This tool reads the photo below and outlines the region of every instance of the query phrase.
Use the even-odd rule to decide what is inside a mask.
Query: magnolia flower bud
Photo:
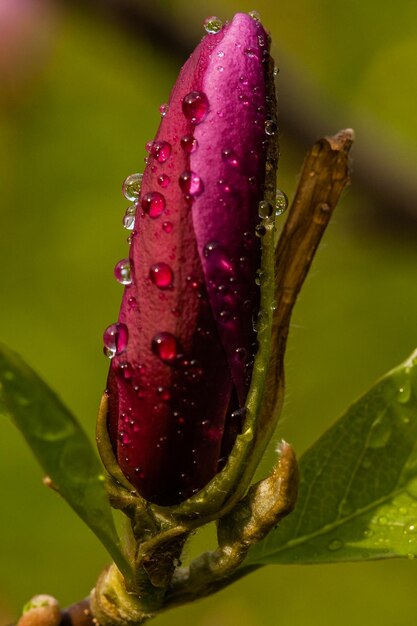
[[[276,124],[267,117],[267,86],[269,62],[269,38],[260,22],[247,14],[237,14],[231,22],[205,36],[180,72],[154,141],[148,144],[149,156],[135,208],[126,217],[132,232],[129,259],[116,265],[116,275],[126,285],[118,321],[107,329],[104,337],[107,354],[112,358],[108,380],[108,430],[115,455],[124,474],[144,498],[160,505],[175,505],[203,488],[223,466],[241,429],[256,349],[256,334],[252,325],[259,306],[259,287],[256,280],[259,267],[262,227],[258,227],[264,189],[268,135],[276,133]],[[270,208],[262,206],[262,218]]]

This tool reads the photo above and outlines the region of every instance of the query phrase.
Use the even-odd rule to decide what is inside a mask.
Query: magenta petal
[[[265,77],[269,58],[268,37],[261,24],[245,14],[237,14],[227,29],[222,40],[211,53],[201,84],[202,91],[209,94],[210,108],[204,124],[196,127],[194,134],[200,148],[190,156],[191,169],[202,176],[205,192],[193,203],[193,220],[198,248],[206,279],[210,301],[221,339],[224,344],[240,404],[244,404],[251,372],[250,363],[253,358],[253,345],[255,337],[252,331],[252,315],[259,299],[255,283],[255,273],[260,264],[260,246],[254,235],[258,217],[258,204],[262,196],[265,171],[266,140],[265,133],[265,100],[266,96]]]
[[[127,347],[113,356],[108,379],[109,406],[108,423],[110,438],[121,469],[129,480],[147,500],[164,506],[180,502],[205,486],[222,466],[241,426],[241,415],[235,411],[244,406],[250,376],[255,336],[252,327],[252,316],[259,300],[254,276],[259,265],[260,241],[254,236],[265,173],[265,52],[268,39],[261,25],[247,15],[239,14],[218,33],[205,37],[182,69],[169,101],[169,108],[151,145],[149,160],[144,173],[130,252],[131,283],[125,289],[118,324],[127,329]]]

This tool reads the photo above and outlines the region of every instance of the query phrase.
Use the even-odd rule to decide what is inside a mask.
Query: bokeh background
[[[287,357],[288,395],[277,435],[291,441],[300,455],[376,378],[405,358],[417,345],[417,194],[416,171],[417,143],[417,4],[409,0],[397,0],[396,5],[378,0],[249,0],[198,0],[83,0],[0,0],[0,317],[1,339],[22,354],[64,399],[93,438],[95,417],[108,366],[101,349],[102,330],[116,318],[122,290],[111,275],[115,262],[126,255],[127,244],[121,221],[126,204],[119,190],[125,176],[143,168],[144,147],[159,123],[159,105],[166,101],[180,66],[203,33],[202,19],[213,14],[227,20],[237,11],[257,10],[274,38],[273,52],[280,70],[278,77],[281,147],[279,185],[292,197],[305,151],[314,139],[348,126],[357,129],[352,184],[340,203],[295,310]],[[159,617],[154,624],[192,626],[352,626],[408,626],[417,623],[417,561],[391,561],[321,566],[280,566],[264,568],[214,597]],[[0,623],[10,622],[33,593],[50,592],[66,605],[86,595],[108,558],[94,537],[58,496],[41,485],[42,473],[19,434],[7,420],[0,420]]]

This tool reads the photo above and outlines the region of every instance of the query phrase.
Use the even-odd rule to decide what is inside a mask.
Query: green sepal
[[[0,413],[11,418],[23,435],[47,475],[46,483],[51,485],[67,502],[102,542],[120,569],[127,577],[131,573],[120,546],[107,496],[104,487],[104,477],[100,463],[90,442],[77,420],[48,386],[18,355],[0,343]]]
[[[301,479],[298,499],[294,512],[280,523],[279,527],[260,543],[252,547],[243,566],[279,563],[319,563],[382,559],[400,557],[417,558],[417,350],[407,361],[390,372],[379,381],[361,398],[349,408],[345,415],[324,434],[300,460]]]

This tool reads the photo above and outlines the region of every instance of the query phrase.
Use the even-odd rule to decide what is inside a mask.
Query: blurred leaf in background
[[[121,292],[111,275],[114,264],[126,254],[126,233],[120,225],[126,204],[119,191],[123,177],[142,168],[145,142],[151,138],[159,121],[159,105],[166,101],[177,71],[201,30],[203,18],[214,13],[225,19],[238,10],[257,10],[273,36],[280,73],[278,83],[281,105],[281,160],[279,185],[291,196],[309,139],[352,125],[358,130],[353,183],[336,213],[295,312],[287,358],[287,399],[277,435],[293,443],[299,455],[379,376],[404,359],[416,345],[417,329],[415,277],[417,258],[414,192],[417,124],[415,110],[417,88],[414,68],[417,60],[416,7],[407,0],[401,0],[393,7],[370,0],[366,3],[322,0],[291,2],[202,1],[194,4],[180,0],[148,2],[121,0],[117,3],[90,0],[83,3],[9,0],[19,18],[30,15],[31,36],[25,33],[18,56],[0,51],[1,69],[5,61],[8,78],[0,85],[0,125],[1,339],[21,354],[55,389],[93,438],[95,415],[109,366],[101,352],[101,331],[116,318]],[[184,626],[284,625],[350,626],[352,622],[369,626],[409,625],[417,609],[417,564],[412,561],[302,567],[265,567],[216,596],[157,618],[161,625],[180,619]],[[3,505],[0,521],[0,618],[10,621],[30,595],[47,591],[67,604],[86,595],[108,558],[95,539],[62,501],[41,484],[42,474],[17,431],[4,419],[0,423],[0,497]],[[0,33],[6,24],[3,0],[0,5]],[[270,454],[262,466],[266,473],[273,458]]]

